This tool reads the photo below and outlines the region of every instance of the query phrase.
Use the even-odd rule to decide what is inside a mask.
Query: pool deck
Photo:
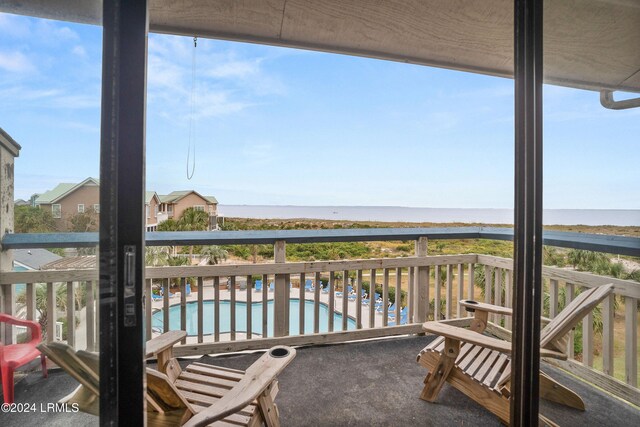
[[[298,348],[296,357],[278,378],[280,391],[276,399],[284,426],[500,426],[498,419],[479,405],[448,385],[444,386],[435,405],[418,399],[426,370],[415,362],[416,354],[434,337],[426,336],[412,336],[389,339],[332,345]],[[584,399],[587,410],[583,412],[545,401],[541,401],[541,412],[564,427],[615,426],[635,426],[640,418],[640,410],[609,395],[555,368],[543,364],[544,370],[550,375],[575,391]],[[78,383],[61,370],[54,370],[46,380],[36,370],[18,382],[15,388],[16,402],[36,404],[36,413],[18,414],[0,414],[0,423],[3,427],[48,426],[98,426],[98,418],[82,413],[48,413],[40,411],[41,404],[53,403],[74,390]],[[199,358],[201,362],[244,370],[259,357],[260,352]],[[193,361],[180,362],[185,365]]]
[[[214,290],[212,281],[205,281],[203,288],[203,301],[214,300]],[[369,313],[370,307],[362,305],[362,325],[365,330],[369,327]],[[247,289],[241,289],[237,286],[235,293],[235,297],[236,301],[243,302],[247,302]],[[231,301],[231,292],[227,289],[226,285],[221,285],[219,293],[221,301]],[[348,315],[355,320],[357,308],[357,299],[352,301],[348,299]],[[343,297],[336,297],[334,301],[334,310],[342,315],[343,301]],[[257,292],[250,289],[252,302],[254,303],[262,301],[263,295],[262,291]],[[169,306],[180,305],[180,292],[176,292],[173,297],[169,299]],[[379,328],[383,327],[383,314],[375,312],[375,327]],[[295,299],[300,299],[300,289],[295,287],[290,289],[290,298]],[[198,301],[198,292],[192,291],[186,298],[187,303]],[[303,289],[302,296],[307,301],[314,301],[315,296],[314,292],[307,292]],[[152,309],[154,312],[163,308],[164,301],[152,301]],[[329,294],[320,292],[320,303],[329,305]],[[214,335],[203,335],[203,342],[214,342]],[[230,334],[220,333],[220,341],[226,341],[230,340]],[[236,332],[236,339],[246,339],[246,334],[242,332]],[[187,338],[187,343],[197,343],[197,337],[191,336]],[[268,300],[274,300],[274,292],[268,290],[267,295]],[[334,331],[341,330],[342,324],[334,323]],[[160,334],[153,332],[154,337]]]

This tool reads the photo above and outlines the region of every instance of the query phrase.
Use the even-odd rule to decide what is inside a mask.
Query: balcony
[[[426,239],[489,237],[508,240],[510,230],[474,229],[372,229],[275,232],[157,233],[148,233],[147,244],[166,244],[170,238],[174,244],[189,245],[197,242],[250,244],[258,242],[274,244],[274,262],[261,264],[227,264],[208,266],[146,267],[145,293],[145,331],[147,340],[170,329],[186,329],[190,334],[174,351],[180,357],[202,357],[204,363],[214,363],[245,369],[257,356],[238,352],[264,349],[277,344],[301,346],[298,356],[281,377],[278,401],[284,425],[299,425],[310,421],[318,425],[357,424],[368,425],[415,424],[417,420],[429,420],[435,425],[454,423],[498,424],[498,420],[481,407],[451,388],[446,388],[435,405],[418,399],[425,370],[414,361],[417,354],[433,337],[419,335],[423,319],[449,319],[465,326],[472,317],[457,304],[460,299],[474,299],[508,307],[512,296],[513,260],[480,254],[427,256]],[[584,397],[588,410],[581,412],[544,402],[541,412],[563,425],[610,423],[612,411],[622,425],[639,414],[635,408],[607,393],[638,405],[640,396],[637,386],[637,301],[640,296],[640,283],[565,269],[543,266],[545,315],[552,318],[582,289],[614,283],[615,293],[583,320],[581,337],[569,337],[581,343],[582,354],[573,354],[574,345],[569,345],[569,361],[544,361],[544,369]],[[16,300],[15,284],[25,284],[26,296],[15,308],[29,319],[37,318],[35,287],[46,287],[48,313],[63,313],[69,325],[79,318],[78,328],[71,328],[64,340],[78,349],[97,350],[98,317],[96,313],[97,270],[93,268],[2,273],[3,300]],[[415,240],[415,254],[406,257],[306,262],[286,262],[286,242],[344,241]],[[37,372],[28,375],[16,388],[17,402],[49,403],[65,396],[77,385],[61,371],[44,380]],[[566,233],[546,233],[545,242],[567,247],[614,245],[622,253],[636,251],[637,240]],[[46,242],[37,236],[6,236],[4,246],[94,245],[96,236],[49,235]],[[357,297],[336,294],[351,286],[355,295],[370,291],[372,282],[380,292],[380,308]],[[86,289],[86,305],[76,314],[74,290]],[[510,318],[497,316],[490,320],[510,330]],[[594,332],[593,315],[602,317],[602,333]],[[54,324],[47,322],[47,342],[55,338]],[[83,414],[71,414],[80,422],[98,422]],[[61,293],[69,308],[64,313],[59,306]],[[400,293],[402,303],[388,309]],[[504,329],[495,327],[490,331],[500,337]],[[12,417],[7,421],[19,423],[20,417]],[[13,337],[13,331],[4,331],[6,337]]]

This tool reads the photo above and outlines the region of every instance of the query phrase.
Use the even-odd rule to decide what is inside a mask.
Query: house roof
[[[58,259],[51,262],[43,266],[42,270],[55,270],[78,269],[95,269],[97,265],[96,262],[96,255],[90,255],[86,256],[67,257]]]
[[[36,204],[52,204],[66,196],[81,187],[87,184],[91,184],[99,186],[99,180],[94,178],[90,177],[79,183],[62,183],[58,184],[55,188],[44,193],[38,196],[36,200]]]
[[[161,200],[155,191],[146,191],[145,194],[145,204],[150,204],[151,200],[155,197],[159,199],[157,200]]]
[[[62,257],[51,252],[45,249],[15,249],[13,252],[14,261],[30,269],[39,270],[46,264],[62,259]]]
[[[194,193],[208,202],[212,204],[217,204],[218,202],[216,198],[212,196],[204,196],[194,190],[183,190],[179,191],[174,191],[167,195],[163,195],[159,196],[161,203],[175,203],[177,202],[189,194]]]
[[[13,138],[0,127],[0,145],[10,151],[15,157],[19,157],[19,151],[21,147]]]
[[[14,201],[14,206],[26,206],[30,205],[30,202],[26,201],[22,199],[18,199]]]
[[[151,32],[268,44],[370,57],[513,78],[514,64],[514,2],[510,0],[487,0],[479,1],[457,0],[390,0],[373,2],[369,0],[246,0],[241,2],[228,0],[191,1],[187,0],[154,0],[149,2],[149,28]],[[640,3],[636,0],[565,0],[545,2],[544,11],[544,73],[546,83],[593,90],[609,89],[640,92]],[[2,3],[0,11],[46,18],[101,25],[102,19],[102,2],[98,0],[73,1],[63,0],[23,0]]]

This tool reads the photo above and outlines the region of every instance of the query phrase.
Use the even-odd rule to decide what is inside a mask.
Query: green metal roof
[[[36,200],[36,204],[50,204],[54,201],[61,197],[62,195],[67,193],[77,185],[76,183],[59,183],[55,188],[44,193],[39,196]]]
[[[89,177],[86,179],[79,183],[62,183],[58,184],[55,188],[44,193],[38,196],[35,202],[37,204],[50,204],[55,202],[59,199],[78,188],[90,182],[92,182],[99,186],[99,179]]]
[[[194,193],[201,197],[210,203],[217,204],[218,202],[216,198],[212,196],[204,196],[194,190],[183,190],[179,191],[174,191],[166,195],[160,195],[159,198],[162,203],[174,203],[181,199],[189,194]]]
[[[145,194],[145,203],[149,205],[152,199],[156,193],[155,191],[146,191]]]

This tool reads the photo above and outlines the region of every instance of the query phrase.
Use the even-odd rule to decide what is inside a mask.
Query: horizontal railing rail
[[[513,240],[513,229],[496,227],[449,227],[445,228],[376,228],[354,229],[231,231],[159,232],[146,232],[146,245],[152,246],[220,245],[229,244],[274,244],[278,241],[285,241],[289,243],[304,243],[403,240],[414,240],[425,238],[438,240],[455,239],[474,239]],[[567,248],[588,250],[640,257],[640,238],[606,235],[552,231],[543,231],[543,244]],[[98,245],[98,233],[35,233],[31,234],[6,234],[1,242],[3,250],[9,249],[94,247]]]

